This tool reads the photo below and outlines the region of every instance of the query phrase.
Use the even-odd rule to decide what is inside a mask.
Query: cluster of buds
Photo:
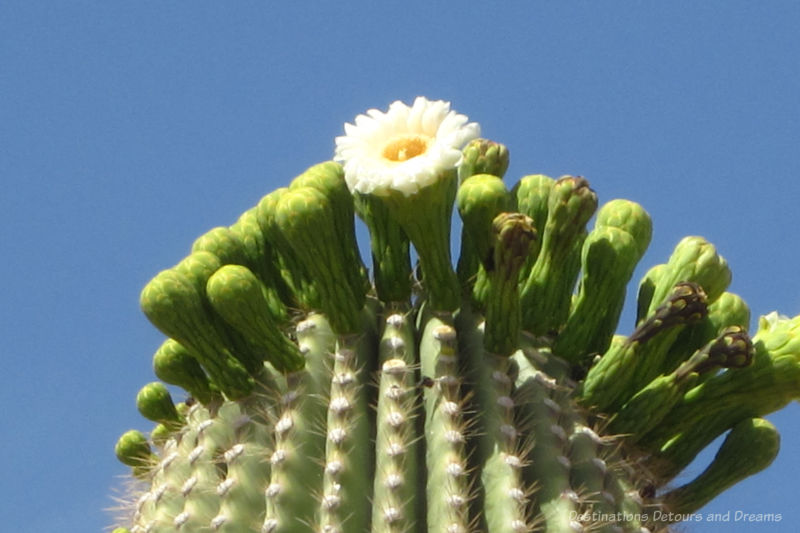
[[[147,435],[134,429],[119,438],[115,454],[133,470],[133,493],[115,533],[201,532],[322,533],[493,533],[609,531],[640,532],[667,529],[672,520],[696,511],[728,487],[768,466],[778,452],[779,433],[762,417],[800,396],[800,321],[773,314],[761,319],[755,335],[749,335],[750,312],[741,297],[727,291],[731,269],[713,246],[699,236],[682,239],[666,262],[650,269],[638,285],[636,321],[627,336],[616,333],[627,288],[651,238],[650,216],[635,202],[618,199],[602,204],[584,177],[527,175],[509,189],[503,182],[509,158],[506,146],[480,138],[480,129],[445,103],[418,98],[411,107],[396,101],[386,112],[371,110],[346,126],[333,160],[313,166],[245,212],[232,226],[214,228],[197,239],[185,260],[155,276],[142,291],[141,306],[148,319],[167,337],[152,359],[157,381],[144,386],[136,398],[141,415],[157,424]],[[708,469],[677,489],[670,483],[713,439],[729,432]],[[370,234],[371,270],[364,265],[356,242],[355,217],[362,218]],[[455,206],[463,222],[458,261],[451,259],[451,215]],[[185,390],[186,399],[174,404],[168,385]]]

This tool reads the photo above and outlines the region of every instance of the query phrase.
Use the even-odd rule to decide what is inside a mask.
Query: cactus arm
[[[544,372],[533,364],[531,358],[541,358],[545,356],[537,353],[536,348],[524,342],[522,351],[515,352],[512,356],[519,369],[516,379],[516,391],[513,397],[521,420],[520,424],[531,436],[530,448],[524,468],[524,478],[530,486],[534,487],[532,516],[539,516],[546,531],[572,531],[571,517],[577,510],[578,495],[572,489],[570,482],[570,461],[567,455],[568,435],[559,422],[564,415],[563,396],[567,389],[563,385],[563,374],[552,377],[552,373]]]
[[[241,410],[232,404],[227,404],[217,413],[217,420],[222,420],[230,427],[231,435],[228,445],[220,444],[214,460],[217,465],[224,464],[224,474],[220,472],[220,467],[216,466],[220,478],[215,488],[215,493],[219,500],[219,510],[209,523],[213,530],[222,533],[233,533],[258,529],[264,510],[264,501],[263,494],[270,475],[270,465],[264,460],[271,445],[271,433],[263,423],[262,414],[254,412],[249,415],[247,410]]]
[[[327,417],[327,434],[320,519],[320,529],[326,533],[343,533],[366,530],[370,522],[370,506],[363,501],[364,496],[371,494],[374,462],[372,445],[373,436],[367,386],[372,364],[377,358],[376,350],[375,317],[371,309],[365,308],[359,334],[337,335]]]
[[[207,409],[196,403],[187,414],[187,430],[175,438],[165,449],[164,458],[157,468],[153,480],[153,489],[148,495],[151,505],[142,521],[159,531],[161,526],[166,531],[183,528],[194,530],[205,528],[219,512],[220,500],[216,493],[217,484],[222,480],[216,462],[218,455],[235,444],[234,430],[231,423],[240,419],[240,412],[237,404],[229,403],[212,417]]]
[[[596,433],[577,421],[568,438],[568,458],[570,466],[570,485],[578,489],[570,501],[578,506],[577,512],[579,516],[585,513],[596,513],[602,516],[616,516],[619,511],[628,512],[631,517],[636,517],[640,513],[640,509],[631,510],[629,499],[617,482],[617,478],[610,471],[606,461],[601,458],[601,454],[608,445],[602,442]],[[605,533],[612,533],[621,529],[617,525],[601,519],[594,521],[586,521],[594,528]],[[623,520],[626,530],[632,530],[636,524],[635,520]]]
[[[477,430],[479,442],[477,448],[482,487],[481,499],[484,505],[484,517],[488,531],[495,533],[513,533],[529,530],[531,525],[527,507],[529,488],[524,485],[521,474],[524,452],[515,418],[515,404],[512,395],[514,382],[510,374],[511,364],[509,357],[519,346],[520,318],[518,279],[519,272],[536,237],[529,217],[516,213],[501,213],[491,222],[486,262],[490,284],[486,305],[487,310],[485,322],[472,327],[470,335],[462,335],[462,353],[472,354],[465,358],[472,367],[470,378],[475,381],[473,391],[478,412]]]
[[[372,533],[397,533],[423,530],[425,522],[424,509],[416,495],[421,481],[418,459],[418,449],[420,440],[417,404],[419,396],[415,379],[416,353],[413,324],[406,306],[391,306],[384,309],[385,317],[378,358],[381,367],[377,406],[377,425],[375,445],[376,462],[372,503]]]
[[[316,519],[315,512],[318,505],[318,495],[322,492],[323,462],[325,439],[322,431],[327,409],[324,399],[329,397],[332,357],[336,339],[323,315],[312,314],[298,324],[296,330],[299,348],[306,362],[304,369],[287,375],[285,379],[286,385],[280,400],[280,409],[274,427],[274,445],[269,460],[271,467],[271,475],[266,492],[266,511],[262,531],[273,533],[293,532],[304,528],[308,532]]]
[[[515,402],[512,396],[513,381],[509,376],[510,361],[508,357],[485,354],[487,376],[486,383],[480,383],[478,390],[485,391],[485,410],[482,414],[484,421],[482,438],[488,441],[485,446],[491,450],[482,465],[481,478],[484,491],[484,512],[488,530],[493,533],[517,533],[530,530],[531,520],[527,506],[530,489],[523,481],[521,471],[524,464],[524,451],[514,415]]]
[[[463,410],[464,400],[462,395],[456,331],[453,326],[452,314],[443,313],[439,316],[431,315],[424,318],[420,348],[421,375],[432,378],[434,385],[424,391],[426,462],[428,476],[426,488],[427,504],[427,522],[429,531],[441,531],[464,532],[470,531],[469,504],[471,495],[466,452],[466,429]]]

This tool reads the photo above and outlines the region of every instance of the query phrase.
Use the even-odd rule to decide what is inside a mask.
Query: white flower
[[[478,123],[468,123],[467,117],[450,110],[450,102],[432,101],[418,96],[411,107],[399,101],[392,103],[386,113],[373,109],[356,117],[355,124],[345,124],[345,135],[336,138],[335,160],[343,164],[345,172],[345,178],[350,191],[384,195],[396,190],[407,196],[414,194],[420,189],[435,182],[443,171],[456,168],[461,160],[461,150],[465,144],[481,135]]]

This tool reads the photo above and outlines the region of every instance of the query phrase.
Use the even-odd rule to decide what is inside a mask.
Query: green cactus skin
[[[660,360],[686,323],[696,322],[707,313],[705,292],[698,285],[691,283],[679,283],[673,289],[667,300],[642,322],[630,336],[624,339],[617,337],[617,342],[612,342],[609,349],[589,371],[581,393],[583,403],[605,412],[612,412],[620,407],[645,383],[658,376],[657,370],[660,366]]]
[[[338,336],[334,353],[330,395],[328,406],[323,488],[320,510],[321,530],[330,533],[345,533],[352,530],[361,531],[366,530],[370,521],[370,508],[361,504],[364,494],[369,494],[372,487],[374,456],[372,444],[368,391],[368,376],[372,368],[370,362],[376,359],[375,346],[374,317],[365,312],[362,333]]]
[[[631,278],[635,267],[641,258],[650,242],[652,227],[649,215],[637,204],[624,200],[612,200],[599,209],[595,226],[584,242],[581,256],[582,278],[569,318],[554,344],[553,349],[557,355],[574,363],[587,363],[579,359],[603,353],[608,349],[623,307],[627,285]]]
[[[547,219],[541,232],[541,248],[534,264],[521,288],[521,303],[523,311],[523,327],[537,335],[551,334],[559,329],[568,319],[573,288],[578,276],[580,265],[580,250],[586,235],[585,225],[597,209],[597,197],[584,178],[564,176],[553,184],[548,198]]]
[[[155,375],[164,382],[181,387],[197,400],[204,404],[210,404],[215,393],[208,377],[196,358],[191,355],[188,350],[171,338],[164,341],[154,355],[153,360],[153,367]]]
[[[742,479],[758,473],[769,465],[778,453],[780,439],[776,428],[766,420],[758,418],[742,420],[733,427],[720,448],[711,464],[696,479],[685,485],[668,493],[664,497],[665,504],[675,515],[684,515],[695,512],[723,491]]]
[[[406,302],[410,300],[412,291],[412,275],[409,240],[402,228],[389,216],[388,209],[380,198],[369,195],[355,193],[353,197],[356,211],[361,219],[366,223],[370,236],[370,243],[373,261],[373,274],[376,294],[381,302]]]
[[[426,490],[428,531],[470,532],[469,504],[473,494],[468,472],[466,423],[464,409],[466,404],[460,371],[459,351],[453,317],[449,312],[423,317],[420,350],[421,369],[422,375],[432,380],[432,385],[425,390],[423,401],[425,415],[424,424],[425,432],[427,479]]]
[[[510,204],[509,194],[500,178],[489,174],[476,174],[464,180],[458,190],[456,201],[459,214],[464,222],[461,240],[461,250],[457,267],[458,276],[463,286],[470,287],[477,284],[479,287],[487,282],[485,278],[485,270],[478,271],[491,257],[491,222],[500,213],[509,210]],[[476,302],[482,302],[485,295],[477,294]]]
[[[639,283],[636,324],[629,336],[615,333],[627,286],[650,240],[653,225],[641,205],[616,199],[601,206],[591,232],[585,227],[597,207],[597,197],[584,178],[527,175],[509,191],[501,180],[509,161],[505,146],[481,139],[466,146],[461,168],[442,171],[439,181],[410,196],[349,194],[341,165],[329,161],[306,169],[286,188],[271,192],[230,226],[213,228],[196,240],[188,258],[156,275],[140,294],[144,314],[168,337],[152,357],[157,378],[190,394],[183,403],[171,401],[180,392],[157,381],[144,386],[136,399],[141,415],[157,424],[148,435],[134,429],[122,434],[114,450],[119,460],[132,468],[135,487],[130,510],[114,533],[242,532],[281,533],[654,532],[670,528],[669,520],[654,520],[656,510],[668,517],[694,512],[734,483],[767,467],[779,450],[778,430],[761,418],[800,397],[800,317],[765,316],[752,339],[747,332],[751,314],[743,298],[727,291],[731,269],[711,244],[699,237],[685,237],[666,261],[650,269]],[[730,433],[707,469],[683,486],[663,490],[713,439]],[[358,254],[353,223],[356,214],[364,220],[371,236],[372,282]],[[454,203],[465,223],[457,275],[450,259],[450,219]],[[411,273],[411,245],[420,258],[421,277],[415,285]]]
[[[380,377],[376,413],[376,429],[375,446],[376,464],[373,491],[372,531],[376,533],[397,533],[412,530],[416,524],[424,523],[424,507],[421,499],[415,498],[421,479],[419,448],[422,435],[418,421],[420,393],[417,387],[416,369],[417,359],[414,327],[407,306],[388,306],[383,310],[384,324],[379,346]]]
[[[463,151],[463,157],[460,165],[458,169],[459,183],[461,184],[470,177],[479,174],[487,174],[495,176],[502,179],[509,165],[509,153],[507,148],[502,144],[486,139],[475,139],[466,145]]]
[[[269,459],[271,470],[269,485],[262,492],[266,494],[265,515],[262,530],[276,532],[293,531],[305,524],[313,523],[314,510],[318,504],[318,494],[322,491],[323,468],[322,463],[325,447],[325,438],[320,428],[324,426],[328,406],[323,399],[330,396],[330,379],[329,370],[332,364],[330,356],[335,347],[335,337],[323,315],[313,314],[297,325],[296,334],[299,348],[307,363],[304,369],[285,375],[285,386],[281,392],[278,411],[274,426],[273,449]]]
[[[453,312],[459,307],[461,298],[460,283],[452,265],[450,249],[450,221],[457,188],[457,176],[455,171],[444,171],[437,182],[425,187],[423,192],[412,197],[397,192],[379,197],[388,210],[389,214],[402,229],[416,249],[423,278],[428,280],[424,286],[429,293],[426,300],[435,311]]]

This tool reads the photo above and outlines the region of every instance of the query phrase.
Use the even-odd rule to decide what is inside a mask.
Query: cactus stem
[[[324,435],[319,428],[324,426],[326,407],[324,400],[329,395],[330,379],[330,355],[335,345],[335,338],[328,323],[322,315],[312,314],[297,325],[296,331],[299,348],[306,361],[305,369],[286,376],[285,381],[286,385],[280,402],[281,410],[274,425],[274,449],[270,457],[272,472],[269,484],[266,490],[266,514],[262,529],[275,533],[297,531],[298,527],[313,522],[317,495],[322,489],[323,470],[321,465],[325,447]]]
[[[365,531],[370,523],[370,508],[362,503],[363,496],[371,493],[373,475],[372,470],[372,434],[367,383],[371,363],[375,360],[374,316],[366,309],[362,317],[364,334],[337,335],[327,415],[327,428],[322,496],[320,503],[320,531],[326,533],[345,533],[349,531]]]
[[[466,427],[463,410],[465,403],[461,388],[456,331],[453,325],[453,316],[449,313],[431,314],[425,321],[420,345],[421,373],[433,379],[434,385],[424,391],[426,459],[428,477],[426,490],[428,505],[428,531],[470,532],[469,507],[471,492],[468,479],[469,470],[466,453]]]
[[[423,530],[425,522],[421,500],[415,498],[420,478],[417,447],[422,436],[417,432],[420,426],[417,422],[417,402],[419,395],[416,385],[416,353],[413,326],[403,307],[386,309],[383,333],[379,348],[379,360],[381,367],[377,405],[376,464],[373,494],[372,533],[397,533]]]

